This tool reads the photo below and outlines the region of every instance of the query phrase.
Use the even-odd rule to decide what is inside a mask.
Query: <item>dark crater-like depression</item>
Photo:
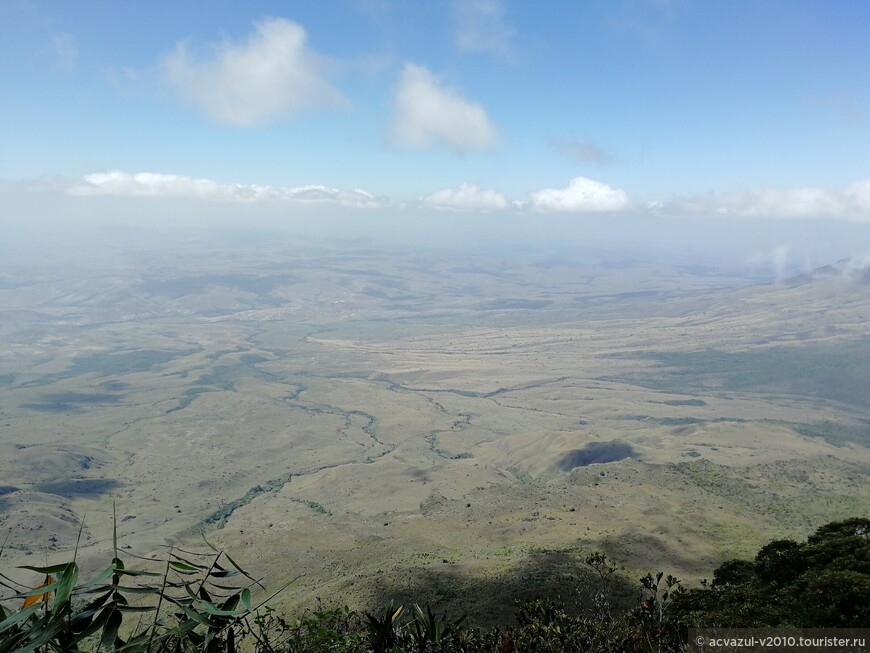
[[[635,457],[635,450],[630,444],[619,441],[609,441],[607,442],[590,442],[581,449],[572,450],[564,454],[557,463],[557,467],[562,471],[568,471],[577,467],[583,467],[593,464],[608,463]]]
[[[121,486],[121,482],[111,479],[69,479],[40,483],[34,486],[35,490],[49,494],[53,494],[69,498],[86,497],[97,497],[113,490]]]

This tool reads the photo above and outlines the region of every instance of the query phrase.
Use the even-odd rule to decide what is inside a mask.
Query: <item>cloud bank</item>
[[[474,183],[463,183],[456,189],[448,188],[437,191],[423,197],[420,201],[424,206],[466,211],[497,211],[507,209],[510,204],[506,197],[497,191],[490,189],[482,189]]]
[[[770,189],[740,193],[720,193],[691,198],[678,198],[668,202],[657,202],[657,211],[688,214],[700,214],[712,216],[730,216],[742,218],[803,219],[831,218],[870,223],[870,180],[864,180],[850,185],[842,189],[827,189],[816,187],[806,187],[791,189]]]
[[[225,41],[211,47],[211,56],[199,58],[190,53],[187,42],[181,43],[161,60],[161,69],[165,81],[174,88],[184,101],[202,110],[213,121],[226,125],[243,127],[258,126],[288,119],[309,108],[342,104],[344,100],[340,93],[326,81],[323,75],[321,58],[306,45],[306,33],[300,25],[284,19],[270,18],[255,24],[255,29],[245,42]]]
[[[328,203],[357,208],[420,207],[475,212],[518,212],[580,214],[611,213],[667,217],[800,220],[815,219],[831,219],[870,224],[870,180],[857,182],[838,190],[811,187],[779,190],[767,190],[677,198],[666,201],[633,202],[624,190],[584,177],[575,177],[565,188],[546,188],[530,192],[526,199],[512,199],[500,191],[469,182],[460,183],[457,187],[440,189],[409,202],[398,198],[376,197],[362,189],[343,190],[324,185],[282,186],[230,183],[173,174],[146,172],[134,173],[115,170],[89,174],[73,182],[59,178],[43,178],[20,181],[10,185],[30,192],[41,193],[63,192],[75,196],[163,197],[214,200],[247,201],[267,200]]]
[[[219,200],[255,201],[260,200],[287,200],[300,202],[327,203],[360,208],[379,208],[389,204],[385,200],[377,198],[362,189],[342,190],[320,185],[309,185],[297,187],[278,187],[263,185],[224,184],[208,179],[199,179],[178,175],[158,173],[130,173],[119,171],[109,171],[86,175],[68,188],[67,193],[76,196],[162,197]]]
[[[406,64],[400,78],[394,100],[395,115],[392,132],[392,140],[397,146],[415,149],[430,149],[441,146],[449,149],[458,154],[465,154],[472,151],[490,149],[496,146],[499,139],[498,132],[482,105],[464,98],[454,90],[443,86],[438,79],[426,69],[414,64]]]

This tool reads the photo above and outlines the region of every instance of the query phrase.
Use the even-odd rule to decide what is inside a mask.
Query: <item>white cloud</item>
[[[65,72],[71,72],[75,67],[79,53],[73,42],[72,36],[66,34],[57,36],[52,39],[52,44],[56,58],[56,64],[57,68]]]
[[[463,183],[456,189],[448,188],[437,191],[423,197],[421,201],[423,205],[435,208],[443,208],[468,211],[485,211],[504,210],[509,206],[509,202],[503,194],[491,189],[482,189],[475,184]]]
[[[829,94],[811,93],[806,96],[805,101],[809,106],[836,113],[844,122],[854,125],[864,125],[867,121],[870,113],[865,105],[855,96],[847,93]]]
[[[760,268],[769,268],[775,279],[780,281],[792,275],[812,269],[812,263],[805,261],[802,266],[796,256],[795,248],[789,243],[777,245],[767,249],[756,251],[747,257],[746,262],[749,266]]]
[[[551,143],[551,147],[559,154],[566,157],[582,163],[594,164],[603,166],[613,163],[616,159],[616,157],[602,148],[596,143],[589,139],[582,142],[558,139],[554,139]]]
[[[132,173],[114,170],[90,174],[72,182],[61,178],[41,178],[16,182],[15,187],[30,192],[62,192],[76,196],[105,196],[191,198],[231,201],[282,201],[329,204],[361,208],[416,206],[463,211],[487,211],[589,213],[640,211],[652,216],[686,216],[752,219],[833,219],[870,223],[870,180],[854,183],[840,190],[827,190],[815,187],[722,194],[632,203],[625,191],[584,177],[573,178],[566,188],[546,188],[530,193],[527,199],[513,200],[498,191],[467,182],[455,187],[438,190],[407,204],[401,200],[375,196],[359,188],[347,190],[322,185],[282,186],[255,184],[222,183],[210,179],[151,172]],[[767,256],[766,262],[778,270],[784,266],[783,256],[791,263],[791,249],[779,248]]]
[[[543,212],[572,212],[581,213],[614,212],[622,211],[628,208],[630,204],[629,198],[624,191],[593,180],[582,177],[573,178],[567,188],[557,189],[542,189],[531,194],[531,208],[536,211]]]
[[[215,122],[235,126],[258,126],[290,118],[307,108],[342,104],[342,95],[323,78],[321,58],[306,46],[305,30],[296,23],[280,18],[270,18],[255,24],[255,31],[243,42],[225,41],[214,46],[211,57],[198,59],[189,52],[188,44],[183,42],[161,60],[161,67],[165,79],[185,101],[201,109]]]
[[[504,5],[501,0],[454,0],[454,18],[455,22],[454,43],[459,51],[475,53],[479,52],[491,54],[501,57],[509,56],[511,52],[511,42],[516,32],[506,21]]]
[[[481,104],[466,99],[452,89],[442,86],[439,80],[423,67],[412,64],[406,64],[400,78],[395,97],[395,121],[393,127],[393,140],[399,146],[420,149],[427,149],[444,145],[460,155],[475,150],[490,149],[498,143],[498,133]]]
[[[816,187],[806,187],[790,189],[768,189],[750,192],[709,194],[705,196],[674,199],[670,202],[660,203],[660,210],[674,213],[705,214],[715,216],[730,216],[744,218],[804,219],[831,218],[870,223],[870,180],[865,180],[841,189],[827,189]]]
[[[86,175],[67,189],[68,194],[78,196],[107,196],[192,198],[196,199],[248,201],[269,200],[335,204],[363,208],[378,208],[389,203],[361,189],[342,190],[320,185],[310,185],[298,187],[277,187],[266,185],[222,184],[208,179],[199,179],[178,175],[159,173],[129,173],[121,171],[109,171]]]
[[[624,0],[605,4],[607,17],[606,21],[610,27],[624,33],[631,35],[650,47],[654,47],[662,44],[685,9],[690,6],[690,0]]]

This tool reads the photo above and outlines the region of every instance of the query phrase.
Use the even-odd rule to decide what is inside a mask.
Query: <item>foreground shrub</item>
[[[236,651],[236,639],[248,630],[246,618],[252,614],[251,587],[257,583],[226,554],[213,548],[206,554],[170,548],[161,571],[128,568],[119,555],[115,536],[112,563],[89,579],[79,583],[79,568],[75,560],[63,564],[43,567],[27,566],[21,568],[47,575],[43,583],[35,589],[23,589],[5,575],[0,575],[2,585],[15,592],[6,602],[22,601],[20,610],[0,606],[0,653],[42,651],[56,652],[99,650],[137,653],[168,651]]]
[[[686,591],[678,579],[659,573],[642,577],[634,610],[618,612],[609,593],[615,567],[603,554],[590,555],[585,562],[595,573],[599,586],[588,598],[589,605],[580,615],[570,614],[561,603],[544,598],[519,605],[514,626],[487,630],[465,626],[464,618],[455,619],[415,604],[410,608],[391,606],[363,616],[348,609],[318,609],[300,619],[288,620],[267,604],[277,592],[258,605],[252,605],[251,590],[259,584],[226,554],[213,548],[204,553],[170,549],[159,571],[128,568],[115,551],[111,564],[88,580],[80,581],[76,561],[47,567],[23,567],[45,576],[43,584],[27,590],[0,573],[0,584],[13,592],[0,607],[0,653],[104,651],[235,653],[238,649],[258,653],[627,653],[674,652],[683,650],[688,627],[866,627],[870,622],[870,520],[859,518],[825,525],[801,544],[787,540],[770,542],[750,561],[728,561],[715,570],[711,585]]]
[[[686,592],[675,601],[675,618],[683,623],[707,626],[812,627],[867,627],[870,623],[870,519],[855,518],[841,522],[834,522],[821,527],[803,543],[786,540],[773,541],[760,549],[753,561],[731,560],[715,570],[711,586]]]

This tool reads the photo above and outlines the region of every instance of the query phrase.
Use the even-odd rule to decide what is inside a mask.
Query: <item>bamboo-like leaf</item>
[[[116,585],[118,586],[113,586],[115,590],[125,593],[145,595],[149,594],[154,595],[158,595],[160,592],[160,588],[155,586],[126,586]]]
[[[113,530],[112,537],[114,558],[118,560],[117,530],[116,502],[113,499]]]
[[[106,623],[113,610],[110,608],[101,611],[97,614],[95,619],[94,619],[81,631],[80,636],[83,639],[92,635],[101,630]]]
[[[240,567],[230,555],[225,552],[224,551],[224,555],[233,567],[240,573],[252,581],[257,582],[254,578],[249,575],[245,570]]]
[[[115,651],[133,651],[140,650],[144,651],[147,650],[147,644],[150,638],[150,633],[146,631],[128,640],[124,645],[118,647]]]
[[[103,570],[96,576],[78,585],[77,590],[93,586],[103,582],[109,578],[110,578],[113,572],[113,567],[108,567]]]
[[[64,563],[62,564],[38,567],[36,566],[19,566],[18,569],[25,569],[44,574],[58,574],[62,573],[70,566],[75,563]]]
[[[25,609],[40,602],[48,603],[55,588],[59,585],[51,575],[46,575],[44,582],[26,597],[22,605],[22,609]]]
[[[217,553],[221,552],[213,545],[209,542],[205,536],[204,532],[201,531],[200,533],[203,540],[208,547],[213,551]]]
[[[12,626],[20,622],[25,620],[38,610],[41,606],[37,604],[28,607],[28,608],[15,612],[0,623],[0,634]]]
[[[231,570],[215,570],[210,573],[210,577],[221,578],[226,578],[233,577],[239,575],[239,572]]]
[[[52,580],[49,582],[44,582],[35,588],[27,591],[19,593],[10,598],[16,599],[21,598],[41,597],[44,594],[48,593],[49,594],[55,590],[59,582]],[[48,576],[45,578],[48,579],[52,577]],[[33,605],[31,601],[28,605]]]
[[[258,609],[272,600],[276,596],[285,590],[291,585],[304,576],[304,574],[300,574],[287,582],[277,590],[267,597],[259,602],[254,609]]]
[[[123,613],[137,613],[152,612],[156,610],[156,606],[146,606],[140,607],[123,605],[125,606],[117,606],[118,610]]]
[[[115,642],[118,635],[118,631],[123,620],[122,614],[117,610],[112,610],[107,619],[100,641],[100,649],[106,648],[110,650],[115,648]]]
[[[174,634],[181,635],[188,632],[197,626],[198,622],[195,620],[187,620],[189,621],[182,622],[176,625],[170,632],[170,634]]]
[[[102,608],[111,598],[114,592],[114,591],[110,589],[94,599],[80,610],[76,614],[81,614],[87,611],[96,611]]]
[[[193,566],[189,564],[175,560],[170,560],[169,563],[171,567],[177,570],[187,571],[192,572],[197,572],[202,570],[203,568],[199,566]]]
[[[124,569],[116,569],[115,571],[118,575],[135,577],[139,576],[160,577],[164,574],[157,572],[151,572],[142,570]]]
[[[11,636],[0,639],[0,653],[11,653],[17,650],[16,648],[21,640],[24,639],[24,633],[18,633],[17,636]]]
[[[210,620],[206,617],[200,613],[193,609],[187,606],[180,603],[176,603],[189,618],[199,623],[204,625],[211,626],[212,624]]]
[[[39,630],[39,636],[32,640],[28,645],[16,650],[16,653],[29,653],[36,650],[54,638],[59,633],[63,630],[66,625],[64,619],[56,619]]]
[[[251,612],[251,594],[250,589],[244,588],[240,595],[241,601],[247,610]]]
[[[239,585],[226,585],[213,582],[210,580],[206,580],[206,584],[214,588],[235,592],[239,591],[240,587]]]
[[[233,610],[224,610],[217,607],[212,603],[203,601],[198,605],[202,611],[217,616],[242,616],[248,612],[245,609]]]
[[[203,570],[209,569],[207,565],[203,565],[190,560],[176,554],[175,552],[171,552],[170,557],[187,564],[196,569]]]
[[[85,520],[87,516],[87,512],[85,512],[82,518],[79,529],[77,535],[76,542],[73,554],[73,563],[77,558],[78,552],[85,523]]]
[[[6,587],[14,592],[18,592],[18,589],[15,587],[23,587],[21,584],[15,581],[4,574],[0,573],[0,581],[0,586]],[[2,582],[6,580],[8,582]]]
[[[203,557],[212,557],[212,554],[200,551],[189,551],[176,546],[171,546],[172,551],[177,551],[185,554],[186,555],[196,556]],[[165,548],[169,548],[169,545],[159,545]],[[217,552],[217,550],[212,547],[213,551]]]
[[[72,562],[60,577],[57,588],[55,592],[55,599],[51,611],[52,615],[56,615],[63,606],[67,605],[78,578],[79,569],[76,563]]]
[[[240,602],[240,598],[239,594],[234,594],[227,598],[227,599],[224,603],[220,605],[220,608],[224,610],[235,610]]]
[[[206,589],[200,584],[198,591],[198,599],[206,601],[213,601],[212,597]]]

